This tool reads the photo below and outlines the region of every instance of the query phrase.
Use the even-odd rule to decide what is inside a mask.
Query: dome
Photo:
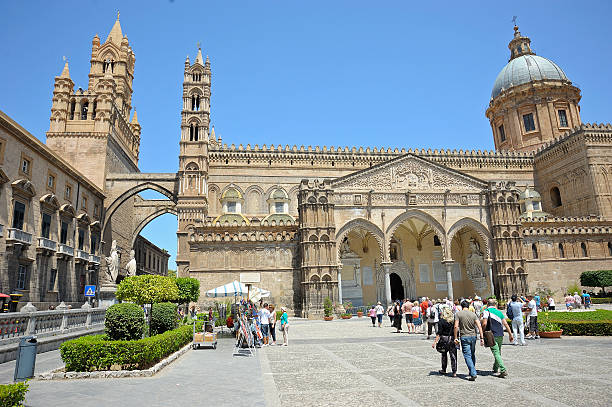
[[[242,199],[242,195],[236,188],[230,187],[223,194],[221,198],[222,199]]]
[[[501,71],[497,77],[494,84],[491,96],[493,98],[497,97],[502,91],[510,88],[516,86],[539,80],[551,80],[570,81],[561,68],[553,62],[545,58],[532,54],[525,54],[511,60]]]
[[[536,190],[532,189],[528,186],[519,196],[519,202],[522,201],[529,199],[540,200],[541,200],[541,196]]]

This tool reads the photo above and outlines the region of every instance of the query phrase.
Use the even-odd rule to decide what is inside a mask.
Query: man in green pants
[[[500,372],[498,377],[503,378],[507,376],[507,370],[503,363],[501,356],[501,350],[504,334],[504,330],[508,331],[510,342],[513,342],[513,335],[504,315],[501,311],[497,309],[497,301],[494,299],[489,299],[487,308],[484,311],[482,315],[481,325],[483,326],[483,330],[492,330],[495,340],[495,344],[490,348],[495,360],[493,368],[494,373]]]

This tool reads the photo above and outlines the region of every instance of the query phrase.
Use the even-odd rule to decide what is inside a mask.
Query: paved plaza
[[[478,379],[474,383],[467,380],[467,369],[460,353],[457,379],[438,375],[440,356],[431,346],[432,341],[419,334],[394,333],[386,318],[384,328],[372,328],[367,318],[347,320],[321,321],[291,320],[290,347],[267,347],[257,351],[257,357],[232,357],[232,339],[222,339],[217,350],[203,349],[189,352],[154,377],[102,380],[32,381],[26,404],[32,407],[69,406],[79,402],[91,407],[112,405],[127,406],[170,406],[184,401],[191,405],[264,406],[438,406],[465,405],[475,406],[540,404],[550,406],[609,406],[612,396],[612,337],[568,337],[530,341],[526,347],[504,346],[502,351],[509,376],[503,380],[492,375],[493,359],[490,350],[482,347],[477,348]],[[38,372],[60,365],[58,352],[39,355]],[[0,365],[0,380],[7,383],[12,377],[11,363]]]

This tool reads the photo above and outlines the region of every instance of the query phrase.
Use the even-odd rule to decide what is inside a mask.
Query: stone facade
[[[168,261],[171,255],[165,250],[161,249],[142,236],[138,235],[134,245],[135,257],[137,264],[137,275],[147,274],[168,275]]]

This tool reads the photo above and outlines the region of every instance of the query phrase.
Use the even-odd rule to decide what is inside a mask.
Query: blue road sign
[[[86,284],[84,293],[85,297],[95,297],[96,287],[95,285],[87,285]]]

